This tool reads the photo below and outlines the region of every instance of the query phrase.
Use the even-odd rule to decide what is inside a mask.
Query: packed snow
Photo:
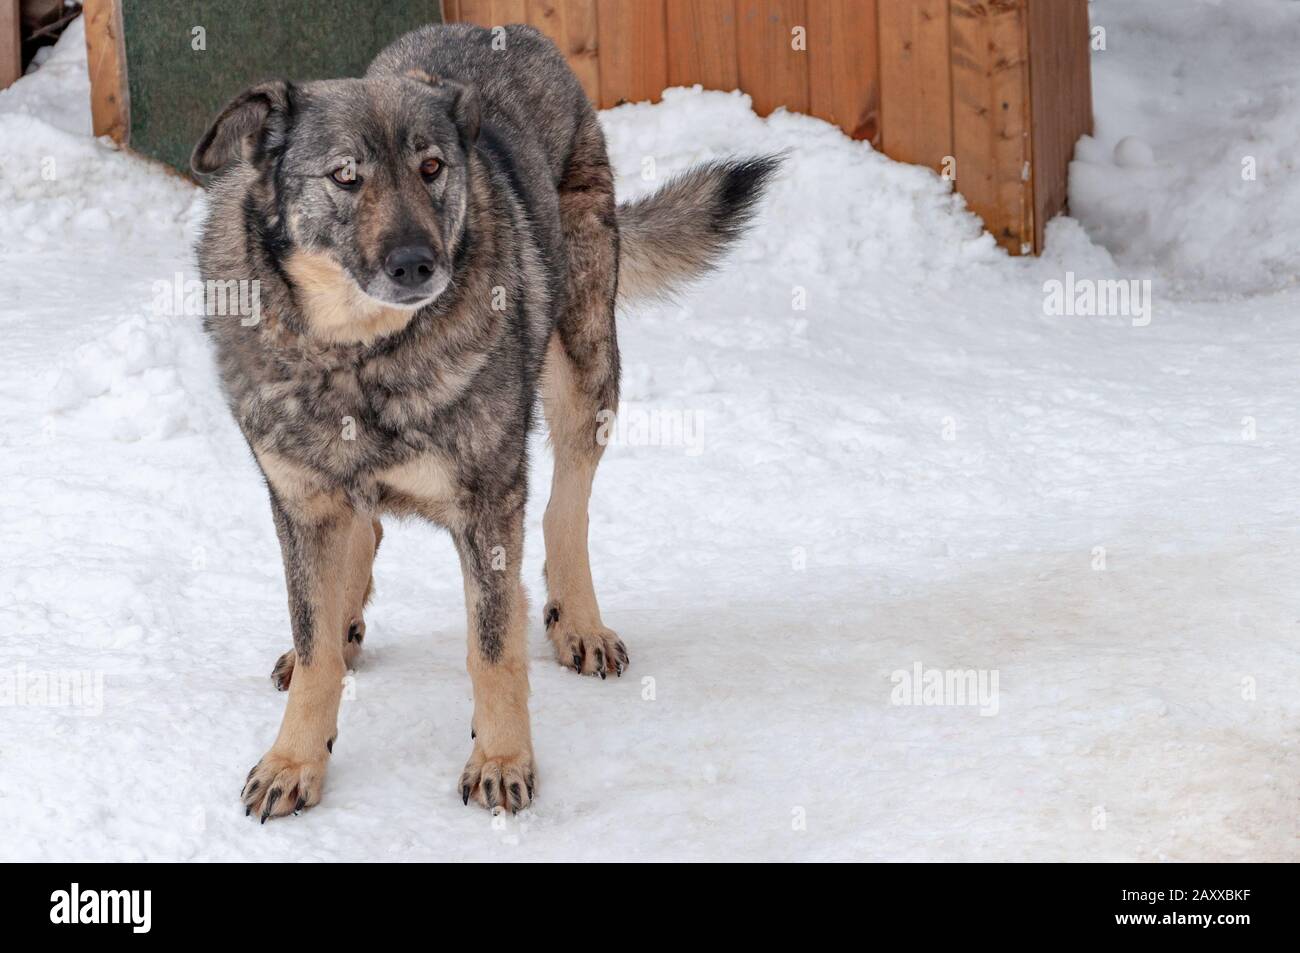
[[[200,322],[158,290],[197,276],[191,248],[204,199],[187,181],[90,136],[82,29],[74,25],[42,66],[0,95],[0,829],[3,860],[810,860],[1297,860],[1297,620],[1300,616],[1300,321],[1293,279],[1299,264],[1300,4],[1281,0],[1099,0],[1091,6],[1107,47],[1094,55],[1097,127],[1073,164],[1072,217],[1054,221],[1041,259],[1007,258],[938,175],[892,161],[809,116],[755,117],[745,95],[685,90],[602,114],[625,197],[711,156],[788,151],[788,164],[749,237],[720,272],[677,302],[623,314],[624,422],[598,476],[592,509],[593,566],[604,617],[628,643],[634,666],[622,679],[583,679],[557,666],[542,633],[541,520],[550,453],[538,434],[526,564],[539,801],[515,818],[462,806],[454,785],[470,749],[463,600],[457,560],[445,534],[424,525],[391,523],[378,560],[365,657],[348,686],[324,803],[299,817],[257,826],[237,804],[245,773],[272,742],[284,703],[267,676],[291,641],[278,550],[263,486],[221,398]],[[1150,312],[1095,316],[1048,313],[1050,282],[1151,281]],[[933,691],[932,678],[970,671],[969,696]]]

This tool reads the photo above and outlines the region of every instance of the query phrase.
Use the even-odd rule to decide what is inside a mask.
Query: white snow
[[[1198,298],[1250,294],[1293,287],[1300,272],[1300,242],[1296,241],[1296,211],[1300,206],[1300,21],[1295,0],[1146,0],[1127,4],[1108,1],[1091,3],[1093,28],[1104,28],[1106,50],[1093,56],[1096,134],[1081,141],[1071,170],[1070,197],[1073,212],[1097,242],[1109,248],[1127,267],[1156,272],[1170,293]],[[1126,137],[1137,137],[1136,151],[1149,148],[1148,161],[1125,161]]]
[[[245,773],[272,741],[284,703],[267,676],[290,639],[279,556],[263,488],[221,398],[197,319],[161,309],[154,283],[196,277],[190,250],[203,199],[186,181],[90,138],[82,31],[74,26],[47,62],[0,97],[0,858],[90,860],[604,859],[1295,860],[1300,512],[1300,323],[1292,280],[1300,253],[1300,186],[1290,164],[1300,144],[1300,3],[1097,0],[1092,13],[1109,37],[1095,61],[1097,137],[1080,145],[1069,217],[1053,222],[1042,259],[1008,259],[932,172],[890,161],[812,117],[755,118],[745,96],[682,90],[603,114],[624,196],[708,156],[789,150],[789,163],[753,233],[722,271],[676,303],[623,315],[625,424],[598,477],[592,515],[593,564],[605,619],[627,640],[634,666],[622,680],[579,679],[553,663],[541,631],[541,522],[550,457],[539,434],[525,577],[531,591],[532,709],[542,785],[536,807],[513,819],[463,807],[453,789],[470,747],[463,604],[456,558],[444,534],[417,524],[391,524],[379,560],[365,656],[345,703],[324,803],[300,817],[256,826],[236,804]],[[1152,319],[1046,315],[1044,282],[1152,279]],[[919,667],[996,676],[995,705],[902,705],[894,674]],[[85,689],[80,704],[40,705],[39,687],[59,678]],[[1245,152],[1260,160],[1255,182],[1239,178]]]

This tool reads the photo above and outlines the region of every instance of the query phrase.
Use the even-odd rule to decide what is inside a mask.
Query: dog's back
[[[490,148],[493,136],[505,142],[521,165],[522,179],[529,182],[545,168],[552,185],[560,181],[581,127],[598,121],[581,85],[556,46],[536,28],[517,24],[491,29],[468,24],[432,25],[402,36],[379,54],[368,69],[367,77],[400,76],[414,69],[470,85],[478,91],[484,131]]]

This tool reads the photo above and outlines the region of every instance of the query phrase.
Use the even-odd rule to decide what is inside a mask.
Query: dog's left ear
[[[420,70],[410,70],[405,74],[409,78],[429,86],[450,98],[450,114],[461,136],[463,149],[470,149],[479,136],[481,118],[479,98],[476,90],[472,87],[458,82],[435,76]]]
[[[289,122],[291,86],[281,80],[259,84],[241,93],[222,110],[197,144],[191,156],[191,167],[198,175],[209,175],[240,159],[257,164],[269,148],[283,142]]]

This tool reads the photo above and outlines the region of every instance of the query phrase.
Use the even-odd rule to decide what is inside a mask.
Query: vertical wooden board
[[[1043,251],[1045,225],[1051,218],[1065,210],[1068,196],[1068,171],[1078,137],[1091,132],[1092,122],[1089,17],[1087,0],[1029,0],[1028,8],[1034,201],[1035,252]]]
[[[563,52],[566,44],[566,27],[565,18],[567,5],[561,0],[527,0],[527,22],[548,36]]]
[[[882,148],[892,158],[941,170],[945,159],[953,154],[952,129],[952,93],[949,0],[878,0],[879,17]]]
[[[599,101],[599,72],[597,34],[596,0],[527,0],[527,22],[549,36],[565,55],[591,101],[595,103]]]
[[[444,0],[444,15],[448,21],[465,22],[487,27],[495,25],[492,0]],[[455,10],[450,9],[454,4]]]
[[[878,144],[880,131],[879,96],[879,50],[876,0],[811,0],[807,6],[808,29],[807,38],[809,65],[809,106],[812,114],[836,124],[854,139],[865,140]]]
[[[107,135],[118,143],[127,142],[130,122],[122,12],[119,0],[85,0],[84,13],[88,69],[90,79],[93,131],[96,136]]]
[[[956,161],[956,186],[1001,246],[1016,255],[1034,248],[1031,150],[1029,122],[1029,86],[1025,0],[951,0],[954,157]]]
[[[729,91],[739,88],[736,27],[736,9],[734,0],[666,0],[668,86],[690,86],[698,83],[707,89]]]
[[[598,0],[597,10],[600,106],[606,108],[625,102],[657,101],[667,84],[666,13],[665,0]]]
[[[503,25],[528,22],[528,0],[492,0],[492,25]]]
[[[752,97],[755,111],[761,115],[767,115],[779,107],[805,113],[809,111],[809,59],[807,51],[792,49],[792,30],[796,27],[808,28],[807,12],[804,0],[736,0],[736,21],[739,86]]]
[[[0,89],[5,88],[21,77],[23,68],[22,57],[20,23],[20,7],[19,0],[0,0]]]
[[[598,19],[596,0],[564,0],[567,45],[564,49],[590,100],[596,104],[600,98]]]

